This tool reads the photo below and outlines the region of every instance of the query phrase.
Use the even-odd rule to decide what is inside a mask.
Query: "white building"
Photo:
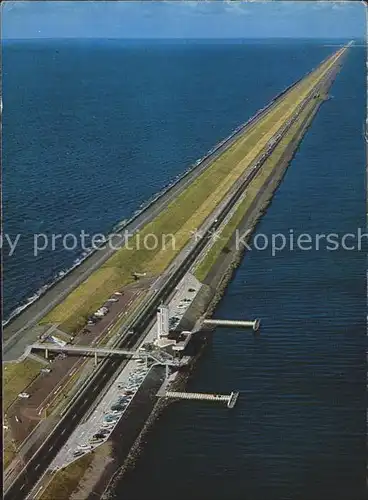
[[[167,337],[169,333],[169,310],[167,306],[163,305],[162,305],[158,308],[157,315],[157,337],[159,341],[162,337]]]

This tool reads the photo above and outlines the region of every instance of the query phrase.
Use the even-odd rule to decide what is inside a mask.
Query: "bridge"
[[[219,394],[199,393],[181,392],[170,391],[166,391],[164,397],[179,399],[196,400],[202,400],[214,402],[223,402],[227,403],[227,408],[233,408],[237,401],[240,392],[233,392],[229,395]]]
[[[50,343],[34,343],[26,348],[25,355],[29,354],[33,351],[44,351],[47,360],[49,352],[68,353],[88,355],[94,355],[95,361],[95,365],[97,365],[98,357],[107,357],[113,355],[130,357],[134,359],[144,359],[151,358],[156,364],[171,366],[179,366],[179,360],[175,359],[167,353],[159,352],[154,352],[142,350],[128,350],[116,348],[97,347],[76,345],[67,345],[63,346]]]
[[[246,328],[251,327],[255,331],[259,330],[260,324],[260,320],[258,319],[250,321],[238,320],[231,320],[211,319],[204,319],[202,324],[205,325],[214,326],[218,326],[239,327]]]

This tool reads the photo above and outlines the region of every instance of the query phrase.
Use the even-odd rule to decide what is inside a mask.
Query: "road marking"
[[[35,470],[37,470],[40,466],[40,464],[38,464],[35,466]]]
[[[65,433],[66,429],[65,428],[61,431],[61,435],[63,435]]]
[[[21,491],[24,489],[25,485],[24,483],[20,488],[20,492]]]

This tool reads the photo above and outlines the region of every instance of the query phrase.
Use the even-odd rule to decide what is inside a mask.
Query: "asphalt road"
[[[119,367],[125,366],[128,360],[122,361],[114,358],[110,358],[101,364],[85,388],[79,395],[75,402],[45,441],[4,495],[4,500],[23,500],[25,496],[31,489],[65,442],[77,424],[81,420],[100,392]],[[148,305],[143,305],[138,317],[130,326],[137,333],[129,339],[123,339],[118,347],[133,347],[138,341],[137,337],[141,338],[141,333],[147,328],[156,312],[157,306],[170,295],[173,289],[185,274],[206,245],[213,232],[224,219],[242,194],[249,183],[259,171],[263,162],[278,144],[282,137],[296,119],[296,115],[289,121],[282,134],[278,131],[274,144],[264,153],[250,172],[241,182],[224,207],[220,215],[214,220],[201,240],[199,240],[180,265],[168,278],[159,291],[155,295]],[[334,70],[330,70],[322,81],[327,85],[334,76]],[[299,112],[313,98],[314,90],[299,109]]]

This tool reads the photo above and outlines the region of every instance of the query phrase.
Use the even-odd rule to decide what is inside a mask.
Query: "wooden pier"
[[[178,399],[197,400],[202,400],[216,402],[222,402],[226,403],[228,408],[233,408],[237,401],[240,392],[233,392],[229,395],[219,394],[199,393],[181,392],[170,391],[166,391],[162,396],[172,398]]]

